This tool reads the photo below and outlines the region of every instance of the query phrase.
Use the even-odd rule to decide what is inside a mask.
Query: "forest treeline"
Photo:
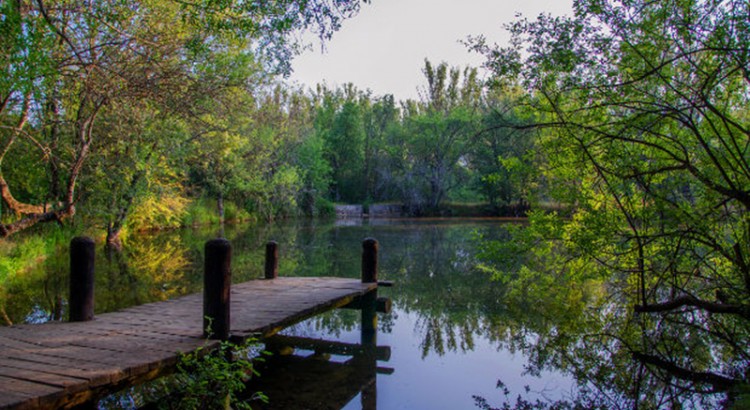
[[[533,144],[531,132],[496,127],[499,118],[519,123],[529,119],[509,104],[516,92],[512,87],[488,87],[475,68],[460,68],[425,61],[420,99],[398,102],[390,95],[374,95],[351,84],[306,90],[283,83],[296,45],[289,40],[290,34],[302,28],[316,29],[324,40],[337,28],[340,20],[357,11],[360,2],[280,2],[276,5],[249,5],[242,2],[204,2],[199,4],[147,1],[15,1],[3,2],[0,23],[3,77],[0,81],[0,190],[2,194],[0,236],[6,237],[43,222],[62,222],[73,217],[108,233],[108,241],[116,242],[123,229],[163,228],[226,219],[271,220],[298,215],[331,214],[334,203],[398,202],[411,215],[438,213],[444,201],[485,202],[496,210],[527,206],[531,175],[529,151]]]

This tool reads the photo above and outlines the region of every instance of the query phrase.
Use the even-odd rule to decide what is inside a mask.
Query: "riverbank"
[[[569,212],[569,207],[561,204],[543,203],[532,208],[528,203],[519,203],[507,205],[494,205],[484,202],[471,203],[459,202],[445,202],[435,209],[417,208],[398,203],[360,204],[334,204],[336,218],[354,218],[367,217],[371,218],[416,217],[425,217],[486,218],[490,217],[513,218],[524,218],[531,209],[538,209],[550,212]]]

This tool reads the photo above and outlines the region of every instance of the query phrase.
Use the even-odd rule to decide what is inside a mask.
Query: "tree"
[[[465,69],[461,80],[461,72],[457,67],[449,70],[446,62],[434,67],[427,59],[423,71],[427,80],[427,87],[423,92],[421,103],[406,104],[404,124],[411,168],[404,173],[403,194],[404,202],[417,214],[425,211],[434,212],[450,191],[461,183],[460,175],[469,137],[475,130],[481,91],[475,69]]]
[[[254,115],[255,122],[252,139],[257,141],[252,155],[245,157],[247,162],[260,161],[255,167],[260,184],[247,192],[254,204],[254,209],[266,222],[281,217],[293,215],[297,212],[298,196],[305,183],[312,180],[317,182],[315,173],[320,171],[314,163],[305,163],[310,169],[300,164],[296,155],[300,146],[304,144],[307,137],[311,134],[312,122],[311,118],[312,110],[308,100],[298,91],[285,89],[282,85],[276,85],[273,90],[264,96]]]
[[[363,199],[364,193],[362,181],[364,158],[364,142],[365,138],[362,114],[360,107],[355,100],[346,100],[335,117],[326,142],[328,157],[331,165],[333,179],[332,194],[334,199],[349,202],[354,202]]]
[[[394,198],[390,170],[385,168],[387,158],[386,151],[389,145],[388,140],[393,138],[398,132],[401,126],[400,119],[400,112],[395,102],[393,95],[386,95],[379,98],[362,100],[364,129],[365,130],[363,175],[365,191],[364,195],[366,202],[389,200]]]
[[[648,376],[669,378],[681,388],[727,390],[746,381],[750,358],[746,342],[750,329],[750,189],[750,168],[748,164],[750,73],[750,26],[746,1],[671,0],[658,2],[575,1],[575,17],[540,16],[534,21],[523,19],[511,25],[512,48],[489,47],[481,38],[474,39],[474,47],[488,57],[487,64],[503,82],[520,77],[529,94],[524,103],[533,105],[541,117],[536,126],[544,130],[541,143],[550,165],[545,171],[560,200],[577,204],[572,219],[535,218],[539,228],[535,244],[553,240],[563,250],[553,262],[547,259],[548,276],[575,268],[577,276],[604,277],[619,295],[618,314],[610,317],[618,324],[618,332],[604,335],[615,354],[639,358]],[[676,358],[668,352],[692,352]]]
[[[117,248],[121,246],[121,233],[127,224],[134,207],[140,210],[139,220],[143,221],[161,216],[173,220],[179,218],[180,210],[184,210],[181,185],[183,167],[181,163],[186,152],[183,146],[188,137],[187,125],[176,116],[161,112],[147,102],[129,102],[125,104],[111,103],[102,115],[99,137],[93,146],[90,160],[82,182],[86,207],[82,213],[96,221],[103,221],[107,233],[106,244]],[[150,198],[154,204],[169,205],[165,207],[144,207]],[[136,229],[150,228],[150,226],[135,226]],[[168,216],[163,209],[170,209]]]
[[[244,79],[228,75],[242,70],[213,71],[215,61],[225,61],[228,55],[233,63],[240,63],[244,57],[252,56],[276,72],[288,72],[288,58],[297,48],[288,35],[300,29],[314,28],[322,39],[329,38],[342,20],[358,10],[360,2],[356,0],[331,2],[286,0],[273,2],[211,1],[195,3],[144,0],[133,3],[117,1],[41,1],[11,0],[0,4],[2,42],[0,96],[0,193],[4,207],[12,213],[3,215],[8,222],[0,224],[0,236],[5,237],[41,222],[62,221],[75,215],[80,177],[97,136],[102,112],[111,104],[146,100],[188,116],[196,116],[196,99],[219,95],[228,84],[236,84]],[[13,194],[17,182],[6,178],[2,160],[19,154],[21,140],[37,149],[38,164],[49,170],[47,193],[42,197],[21,198]],[[42,174],[31,163],[22,165],[35,175]]]
[[[490,87],[482,105],[481,124],[477,133],[472,137],[467,150],[473,173],[473,187],[487,199],[492,207],[501,215],[515,214],[520,216],[529,209],[531,197],[540,195],[537,171],[543,158],[535,154],[536,132],[530,125],[534,123],[534,113],[517,106],[517,98],[524,93],[516,87],[497,85]]]

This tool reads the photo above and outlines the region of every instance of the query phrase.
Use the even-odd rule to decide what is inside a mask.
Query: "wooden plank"
[[[8,369],[9,372],[14,370],[27,371],[46,377],[44,374],[50,374],[54,378],[59,378],[66,380],[65,388],[74,392],[77,388],[74,384],[73,380],[80,380],[81,388],[92,387],[110,383],[112,379],[110,375],[102,371],[80,369],[76,366],[63,366],[58,363],[41,363],[33,361],[10,358],[5,358],[2,362],[2,369]]]
[[[30,354],[19,357],[5,357],[0,360],[2,367],[9,367],[20,368],[37,371],[46,371],[53,374],[57,374],[70,377],[85,379],[88,386],[96,386],[115,383],[127,376],[118,366],[75,359],[36,354]]]
[[[30,408],[41,407],[47,402],[40,399],[61,393],[61,389],[57,387],[27,381],[8,377],[0,376],[0,384],[3,389],[3,393],[9,393],[21,398],[23,406]]]
[[[157,351],[169,353],[187,352],[192,351],[200,347],[204,347],[211,348],[219,342],[213,341],[209,341],[193,338],[188,339],[180,336],[175,336],[156,338],[144,337],[138,334],[128,334],[122,333],[118,334],[105,336],[83,340],[75,343],[75,346],[114,351],[125,353],[136,351]]]
[[[66,376],[50,373],[43,371],[37,371],[26,369],[21,369],[4,366],[0,368],[0,376],[15,379],[44,384],[58,388],[69,393],[74,393],[85,389],[87,380],[79,378]]]
[[[25,410],[26,409],[35,409],[39,407],[39,402],[38,398],[10,391],[3,391],[0,397],[0,408],[9,408]]]

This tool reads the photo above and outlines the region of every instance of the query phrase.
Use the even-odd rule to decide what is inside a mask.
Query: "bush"
[[[208,198],[202,197],[195,200],[191,201],[182,220],[182,226],[194,226],[218,224],[220,222],[219,219],[216,202]]]
[[[224,341],[214,348],[210,348],[206,345],[190,353],[180,355],[175,374],[159,378],[151,382],[134,386],[115,394],[106,397],[99,401],[100,408],[116,409],[131,408],[180,410],[211,409],[251,409],[250,402],[259,400],[265,403],[269,400],[264,394],[257,392],[251,394],[245,391],[247,381],[258,374],[254,367],[256,362],[262,362],[267,352],[260,350],[260,345],[256,339],[251,338],[239,345]]]
[[[178,195],[163,195],[161,196],[150,196],[139,202],[128,217],[126,226],[129,230],[138,231],[157,229],[162,229],[177,228],[183,224],[183,220],[188,212],[190,200]]]

